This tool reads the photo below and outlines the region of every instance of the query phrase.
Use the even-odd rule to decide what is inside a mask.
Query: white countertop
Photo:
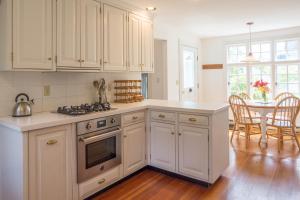
[[[45,128],[50,127],[73,123],[103,117],[110,115],[118,114],[135,111],[143,109],[161,109],[173,111],[181,111],[194,113],[213,114],[221,111],[228,108],[228,104],[225,103],[221,104],[204,103],[199,104],[188,102],[181,102],[162,100],[144,100],[146,101],[136,103],[124,104],[112,104],[112,108],[118,108],[110,111],[94,113],[78,116],[71,116],[60,114],[53,112],[48,112],[36,113],[29,117],[24,117],[16,118],[11,116],[0,118],[0,125],[22,132]]]

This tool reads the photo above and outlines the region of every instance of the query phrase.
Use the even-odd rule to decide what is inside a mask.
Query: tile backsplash
[[[46,111],[52,111],[56,110],[58,106],[67,105],[79,105],[82,103],[90,103],[96,101],[97,99],[96,91],[92,84],[94,80],[100,80],[101,78],[105,78],[107,86],[111,88],[111,90],[107,89],[107,96],[109,101],[113,101],[113,80],[132,79],[141,79],[141,73],[82,73],[60,72],[43,73],[41,72],[0,72],[0,117],[10,115],[12,114],[12,110],[15,103],[15,99],[16,95],[23,92],[28,94],[31,99],[33,98],[35,103],[32,108],[34,113]],[[44,86],[50,86],[50,96],[44,96]]]

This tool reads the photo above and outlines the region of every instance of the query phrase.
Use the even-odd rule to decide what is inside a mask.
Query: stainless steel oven
[[[77,182],[80,183],[91,178],[96,176],[112,168],[121,164],[121,119],[120,115],[116,115],[103,118],[96,119],[88,121],[80,122],[77,125],[77,147],[78,177]]]

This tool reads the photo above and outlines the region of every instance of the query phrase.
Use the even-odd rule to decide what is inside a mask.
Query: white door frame
[[[195,89],[196,102],[200,101],[199,100],[199,81],[198,72],[199,74],[198,66],[199,62],[198,55],[199,57],[198,52],[199,52],[198,47],[197,47],[182,43],[179,40],[179,100],[182,101],[182,97],[183,79],[183,59],[182,52],[183,54],[183,49],[186,48],[194,49],[196,53],[195,66],[196,64],[195,71],[195,85],[196,91]]]

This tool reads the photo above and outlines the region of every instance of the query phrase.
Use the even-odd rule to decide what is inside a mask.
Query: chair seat
[[[283,128],[291,128],[292,126],[292,125],[290,121],[287,121],[275,120],[273,124],[271,119],[268,119],[267,124],[267,126],[269,126]]]

